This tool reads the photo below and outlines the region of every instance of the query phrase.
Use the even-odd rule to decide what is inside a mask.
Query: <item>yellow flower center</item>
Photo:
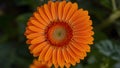
[[[46,31],[46,35],[48,36],[46,36],[51,45],[58,46],[62,46],[68,44],[72,37],[72,29],[71,28],[67,23],[63,22],[53,22],[53,23],[49,25]]]
[[[66,35],[66,30],[65,29],[61,27],[57,27],[54,31],[52,35],[53,39],[57,40],[55,41],[60,41],[65,39]]]

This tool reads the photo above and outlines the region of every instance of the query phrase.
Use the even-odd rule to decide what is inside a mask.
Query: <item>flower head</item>
[[[30,44],[29,48],[31,53],[36,57],[37,57],[39,58],[37,59],[43,63],[49,64],[48,65],[50,68],[52,65],[52,63],[55,67],[56,68],[60,66],[61,68],[65,66],[69,68],[71,64],[74,65],[75,65],[80,62],[80,60],[84,59],[85,56],[86,58],[86,53],[89,52],[90,52],[90,44],[93,44],[93,39],[92,35],[95,33],[91,30],[94,28],[90,25],[92,25],[92,21],[90,20],[90,16],[88,15],[88,11],[82,9],[78,9],[78,7],[77,3],[73,3],[64,1],[59,2],[59,1],[54,2],[50,1],[49,0],[48,4],[44,4],[44,5],[37,8],[37,11],[34,12],[32,17],[30,17],[30,18],[27,25],[25,34],[28,40],[27,41],[28,44]]]
[[[46,64],[42,64],[42,63],[36,60],[35,61],[34,59],[33,64],[31,64],[29,68],[49,68]]]

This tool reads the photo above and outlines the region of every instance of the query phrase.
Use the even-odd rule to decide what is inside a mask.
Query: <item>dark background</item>
[[[95,38],[94,43],[95,44],[91,45],[91,51],[85,59],[86,60],[82,60],[80,64],[78,64],[74,67],[70,67],[73,68],[120,68],[120,0],[70,0],[73,2],[77,2],[79,6],[79,8],[82,8],[89,11],[89,16],[90,14],[92,21],[93,19],[93,25],[95,33],[94,38]],[[36,10],[37,6],[44,5],[42,4],[47,3],[47,0],[0,0],[0,68],[28,68],[29,66],[32,62],[33,58],[31,54],[29,53],[28,46],[30,46],[25,43],[26,40],[24,34],[26,24],[29,18],[35,10]]]

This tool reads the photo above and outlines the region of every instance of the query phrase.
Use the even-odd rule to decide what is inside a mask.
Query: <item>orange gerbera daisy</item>
[[[42,64],[42,63],[36,60],[35,61],[34,59],[33,64],[31,64],[29,68],[49,68],[46,64]]]
[[[38,60],[49,65],[51,68],[52,64],[56,67],[54,68],[56,68],[60,66],[62,68],[65,66],[68,68],[71,66],[69,65],[75,65],[75,64],[80,62],[80,60],[84,59],[85,56],[86,58],[86,53],[89,52],[90,52],[90,44],[93,44],[93,39],[92,35],[95,33],[91,30],[94,28],[90,25],[92,25],[92,21],[90,20],[90,16],[88,15],[88,11],[82,9],[78,9],[78,7],[77,3],[73,3],[64,1],[57,1],[55,2],[49,1],[48,4],[44,4],[43,6],[37,8],[37,11],[34,12],[32,18],[31,16],[28,22],[25,34],[28,40],[27,41],[28,44],[30,44],[29,48],[31,53],[36,57],[38,57]]]

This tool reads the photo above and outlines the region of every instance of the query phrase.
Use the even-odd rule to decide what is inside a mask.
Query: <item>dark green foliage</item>
[[[73,2],[77,2],[79,6],[79,8],[82,8],[89,11],[89,16],[90,14],[92,21],[93,19],[93,25],[95,33],[94,38],[95,38],[94,43],[95,44],[91,45],[91,51],[85,59],[86,60],[82,60],[81,63],[80,63],[75,66],[70,67],[73,68],[120,68],[120,27],[120,0],[114,0],[116,2],[114,3],[111,1],[113,0],[71,0]],[[0,3],[0,68],[28,68],[31,63],[32,63],[33,57],[30,53],[28,49],[28,45],[25,43],[26,41],[24,34],[25,29],[27,22],[29,18],[36,9],[36,7],[45,4],[43,3],[47,3],[47,0],[1,0]],[[117,8],[113,8],[114,5]]]

